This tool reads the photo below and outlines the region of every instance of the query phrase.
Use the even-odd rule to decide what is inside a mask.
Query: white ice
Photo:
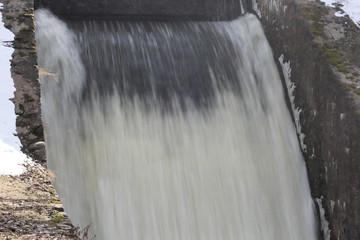
[[[22,165],[27,158],[20,150],[20,144],[18,138],[14,136],[15,130],[15,123],[16,117],[14,111],[14,105],[9,99],[13,97],[13,93],[15,89],[13,83],[10,72],[10,61],[13,48],[9,47],[6,47],[4,43],[8,41],[12,41],[14,37],[12,33],[7,29],[4,26],[2,22],[0,22],[0,175],[4,175],[13,174],[13,175],[20,174],[24,171],[24,167]],[[2,8],[2,4],[0,4],[0,8]],[[0,20],[2,16],[0,12]]]
[[[334,3],[342,4],[343,6],[339,7],[346,13],[344,14],[338,12],[334,15],[339,16],[343,16],[346,14],[350,15],[349,16],[358,27],[360,28],[360,0],[320,0],[323,2],[328,6],[334,7]]]

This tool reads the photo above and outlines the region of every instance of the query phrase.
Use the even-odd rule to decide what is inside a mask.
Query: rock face
[[[349,49],[345,49],[341,41],[345,42],[349,40],[352,35],[359,35],[360,31],[352,26],[345,26],[342,31],[335,33],[336,29],[328,25],[329,21],[325,19],[330,10],[325,8],[319,1],[307,1],[279,0],[275,1],[259,0],[259,7],[262,14],[262,20],[276,60],[283,54],[286,61],[291,61],[291,80],[295,85],[295,104],[300,110],[300,121],[306,147],[305,156],[313,198],[321,202],[325,210],[325,217],[329,223],[331,239],[360,239],[360,130],[360,117],[357,86],[358,66],[352,59]],[[322,233],[325,240],[329,233],[324,227]],[[359,42],[355,39],[349,47],[358,46]],[[335,56],[340,56],[335,62]],[[309,7],[308,11],[303,7]],[[323,221],[323,227],[327,224]]]
[[[14,43],[14,51],[11,62],[11,73],[16,89],[13,101],[15,106],[15,112],[17,116],[16,122],[17,134],[23,146],[21,150],[31,157],[41,162],[45,161],[45,147],[43,143],[44,137],[41,118],[40,99],[40,85],[38,81],[38,74],[36,52],[36,46],[34,38],[34,23],[33,2],[30,0],[1,0],[4,5],[3,16],[3,21],[6,27],[10,29],[15,34]]]
[[[104,0],[100,1],[96,0],[64,0],[60,1],[48,0],[35,0],[36,8],[41,6],[48,8],[58,15],[69,18],[92,18],[96,17],[101,18],[113,18],[144,19],[177,19],[216,20],[223,20],[232,19],[241,14],[240,0],[184,0],[180,1],[176,0],[159,0],[155,1],[133,0]]]

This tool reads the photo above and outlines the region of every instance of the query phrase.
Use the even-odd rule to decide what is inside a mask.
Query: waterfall
[[[260,23],[256,17],[249,14],[230,22],[71,21],[66,24],[45,10],[36,10],[36,33],[42,93],[43,122],[45,126],[48,160],[48,166],[57,175],[54,184],[74,225],[82,227],[90,226],[91,234],[96,234],[96,239],[153,240],[317,240],[317,231],[305,164],[299,146],[293,124],[285,103],[282,85],[268,44]]]

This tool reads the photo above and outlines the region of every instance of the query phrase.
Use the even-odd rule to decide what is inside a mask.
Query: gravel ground
[[[52,174],[40,165],[36,164],[26,166],[27,171],[19,176],[0,176],[0,239],[22,239],[37,239],[41,240],[46,239],[73,239],[83,239],[87,239],[85,232],[81,232],[71,224],[66,215],[51,183]]]

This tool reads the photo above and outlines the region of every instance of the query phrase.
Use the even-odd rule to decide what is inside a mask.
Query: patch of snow
[[[345,148],[346,155],[347,153],[349,156],[350,148]]]
[[[287,5],[284,5],[283,10],[285,13],[288,7]]]
[[[331,211],[333,212],[335,204],[335,201],[331,200],[330,199]]]
[[[241,14],[244,14],[245,12],[245,10],[242,3],[242,0],[240,0]]]
[[[14,111],[14,105],[9,99],[13,97],[13,93],[15,90],[11,76],[10,69],[10,61],[13,49],[6,46],[6,42],[13,41],[14,35],[8,30],[4,26],[2,22],[0,22],[0,92],[0,175],[15,174],[21,174],[24,170],[22,164],[28,159],[20,150],[20,146],[19,139],[14,136],[15,130],[15,125],[16,117]],[[2,19],[2,15],[0,12],[0,19]],[[0,4],[0,8],[2,8],[2,4]]]
[[[255,11],[259,18],[261,18],[261,13],[258,8],[257,1],[256,0],[252,0],[252,7],[254,11]]]
[[[322,205],[322,201],[323,197],[322,195],[321,198],[316,198],[316,202],[317,202],[319,208],[320,218],[321,228],[323,235],[323,239],[326,240],[330,240],[331,232],[331,230],[329,228],[329,222],[326,220],[325,215],[325,210]]]
[[[279,0],[269,0],[268,6],[270,11],[271,10],[277,12],[278,12],[283,8],[281,8]]]
[[[10,145],[6,144],[1,138],[0,140],[0,175],[18,175],[24,172],[25,169],[23,165],[26,160],[26,156],[21,152]]]
[[[334,15],[338,17],[343,17],[347,14],[345,12],[343,13],[339,12],[335,12],[335,14]]]
[[[339,16],[345,16],[347,13],[349,16],[357,26],[358,27],[360,28],[360,1],[358,0],[320,0],[326,4],[326,6],[334,7],[334,5],[332,5],[336,3],[344,6],[339,7],[346,13],[342,13],[338,12],[334,15]]]
[[[342,113],[340,115],[340,120],[344,120],[345,119],[345,115],[346,114]]]
[[[292,110],[295,122],[296,131],[299,137],[300,145],[301,148],[304,153],[307,152],[307,147],[305,143],[304,142],[305,135],[306,134],[302,133],[302,128],[300,122],[300,115],[302,110],[299,108],[295,106],[295,102],[294,101],[295,97],[294,95],[294,91],[296,87],[294,83],[292,82],[291,81],[291,72],[290,61],[286,62],[284,62],[284,54],[279,57],[280,66],[281,65],[287,89],[288,96],[290,100]]]

